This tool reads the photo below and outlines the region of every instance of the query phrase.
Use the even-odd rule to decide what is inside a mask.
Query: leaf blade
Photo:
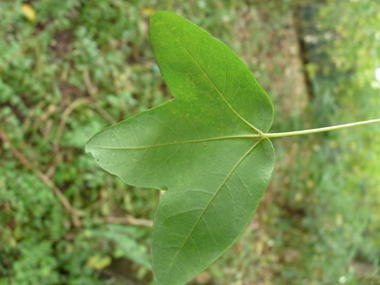
[[[154,274],[157,284],[182,284],[204,269],[230,247],[241,234],[256,209],[268,183],[274,166],[274,153],[270,140],[257,138],[257,132],[269,130],[273,117],[273,107],[268,97],[246,67],[228,47],[185,19],[170,12],[157,12],[151,19],[150,33],[152,46],[159,66],[166,82],[176,99],[136,115],[97,134],[87,143],[86,148],[103,168],[118,176],[130,185],[168,190],[161,198],[155,215],[152,237],[152,254]]]

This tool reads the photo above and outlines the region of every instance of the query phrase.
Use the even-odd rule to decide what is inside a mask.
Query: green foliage
[[[357,118],[378,117],[380,104],[379,99],[379,82],[375,77],[374,69],[380,67],[380,45],[378,29],[380,25],[380,18],[378,12],[378,3],[366,0],[364,1],[350,1],[348,6],[342,3],[326,6],[320,12],[320,29],[329,35],[334,35],[337,39],[322,45],[324,52],[329,55],[331,62],[326,68],[320,67],[319,74],[323,72],[330,74],[330,85],[326,76],[317,76],[316,84],[324,93],[333,86],[336,95],[331,95],[334,105],[341,106]],[[335,146],[335,150],[340,152],[341,159],[351,166],[350,170],[343,173],[345,181],[347,194],[343,196],[347,203],[344,212],[347,218],[350,214],[349,205],[357,210],[357,218],[352,220],[356,228],[364,231],[357,231],[353,247],[359,260],[379,264],[379,251],[380,245],[378,237],[380,232],[380,214],[378,210],[380,204],[379,193],[379,174],[380,166],[378,156],[380,151],[379,138],[380,126],[373,126],[369,130],[359,129],[354,133],[346,132],[339,137],[340,147]],[[344,17],[336,19],[338,11],[344,11]],[[345,116],[334,110],[335,117],[340,119]],[[334,24],[333,29],[325,24],[330,21]],[[350,201],[349,196],[356,197],[357,201]],[[374,283],[373,279],[365,282]],[[346,225],[347,232],[351,229]]]
[[[151,19],[150,37],[156,58],[164,78],[176,99],[107,129],[90,140],[86,148],[103,168],[119,176],[128,184],[167,190],[161,198],[155,217],[152,240],[153,269],[157,283],[181,284],[189,280],[204,269],[235,241],[258,205],[259,200],[254,201],[254,208],[250,207],[252,196],[261,197],[272,172],[274,161],[274,155],[267,156],[269,149],[259,147],[267,141],[267,137],[279,137],[288,135],[313,133],[313,130],[289,133],[267,134],[272,118],[271,103],[250,73],[225,46],[202,30],[170,12],[158,12]],[[328,176],[322,178],[320,185],[331,185],[332,174],[340,172],[336,167]],[[242,148],[240,141],[251,141],[252,145]],[[219,152],[224,154],[222,159],[209,159]],[[343,217],[338,213],[337,224],[341,225]],[[220,179],[214,182],[215,168]],[[356,201],[360,197],[352,195],[350,201]],[[225,165],[230,165],[229,169],[223,171]],[[240,148],[244,150],[235,157]],[[228,208],[233,210],[227,214]],[[257,189],[262,189],[258,195]],[[231,145],[226,143],[231,140]]]
[[[254,74],[270,97],[275,107],[275,114],[272,130],[276,132],[332,125],[378,117],[379,103],[373,68],[378,66],[379,50],[376,37],[378,22],[377,1],[324,1],[284,0],[280,6],[273,1],[194,1],[183,2],[173,1],[43,0],[26,1],[2,0],[0,4],[0,130],[8,135],[11,143],[0,142],[0,284],[125,284],[123,280],[103,266],[120,258],[128,258],[126,244],[138,250],[133,254],[138,260],[145,248],[145,263],[130,261],[123,271],[146,284],[152,278],[144,264],[150,264],[148,250],[150,229],[144,227],[135,233],[127,225],[113,225],[127,221],[126,215],[152,220],[159,196],[157,192],[127,186],[119,179],[101,170],[83,150],[84,143],[95,133],[112,124],[167,101],[171,96],[163,81],[148,42],[148,20],[155,10],[173,11],[191,20],[230,46]],[[353,268],[352,260],[375,264],[379,254],[379,159],[379,129],[373,126],[308,137],[278,139],[273,141],[276,152],[275,173],[255,215],[239,240],[202,275],[216,283],[227,284],[247,282],[269,284],[337,284],[343,276],[348,284],[358,284],[362,279]],[[314,20],[306,12],[304,21],[317,29],[305,34],[318,39],[318,43],[309,45],[314,72],[315,102],[308,102],[302,89],[302,78],[297,76],[300,69],[291,10],[301,4],[304,11],[315,10]],[[48,176],[77,211],[83,226],[75,229],[68,212],[46,184],[12,154],[11,148],[18,149],[33,166]],[[35,23],[22,15],[20,5],[28,1],[36,14]],[[112,236],[91,235],[92,232],[112,232]],[[362,284],[376,284],[375,278],[368,277]]]
[[[135,109],[145,109],[151,99],[140,99],[131,88],[121,88],[130,77],[131,69],[135,68],[133,80],[137,81],[145,70],[138,65],[124,66],[132,51],[118,50],[119,38],[127,49],[130,35],[121,36],[127,25],[129,33],[138,34],[136,27],[141,18],[135,19],[119,14],[131,10],[132,14],[139,15],[139,7],[126,3],[114,6],[104,1],[93,1],[87,4],[80,1],[33,1],[32,5],[36,13],[36,23],[32,22],[23,17],[20,8],[23,1],[0,1],[0,39],[0,131],[7,134],[11,142],[7,145],[1,140],[0,163],[0,284],[103,284],[111,279],[101,272],[108,265],[99,261],[126,258],[136,263],[135,272],[141,272],[140,279],[145,277],[150,268],[148,249],[148,228],[137,232],[132,231],[127,235],[122,229],[114,230],[114,225],[107,225],[106,218],[111,216],[123,218],[127,214],[146,219],[152,218],[144,205],[155,206],[155,199],[147,200],[139,189],[132,189],[127,195],[123,193],[126,187],[119,181],[99,171],[90,158],[83,154],[83,146],[91,135],[105,127],[115,118],[133,114]],[[72,225],[70,216],[53,192],[49,184],[43,183],[39,177],[13,156],[11,148],[16,148],[25,156],[32,167],[41,171],[59,188],[74,207],[82,210],[77,212],[83,222],[81,229]],[[133,107],[112,108],[116,103],[104,95],[110,93],[119,100],[126,99],[134,103]],[[145,84],[159,89],[161,81],[154,78],[154,74],[145,75]],[[164,100],[159,90],[149,96],[157,95],[155,100],[159,103]],[[109,231],[112,235],[94,235],[94,231]],[[133,84],[135,89],[146,89],[144,84]],[[90,86],[97,86],[97,91],[89,95]],[[133,46],[144,45],[142,40],[133,42]],[[94,14],[98,14],[103,20],[97,20]],[[83,82],[84,77],[88,83],[87,89]],[[106,11],[108,16],[106,20],[102,15]],[[108,40],[114,38],[113,46]],[[129,240],[130,248],[125,248]]]

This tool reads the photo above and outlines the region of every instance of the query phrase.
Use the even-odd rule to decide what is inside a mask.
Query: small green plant
[[[150,21],[150,39],[156,59],[163,76],[175,99],[114,125],[95,135],[86,145],[86,151],[91,153],[100,166],[119,177],[129,185],[164,190],[155,215],[151,246],[153,271],[157,284],[183,284],[202,271],[225,252],[240,236],[257,208],[269,181],[274,167],[274,152],[270,138],[320,132],[380,122],[380,119],[324,128],[284,133],[268,133],[273,119],[273,106],[268,96],[245,65],[227,46],[187,20],[171,12],[156,12]]]

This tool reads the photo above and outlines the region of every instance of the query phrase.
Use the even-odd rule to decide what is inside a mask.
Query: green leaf
[[[104,169],[118,176],[130,185],[166,190],[160,199],[154,220],[151,249],[153,271],[157,284],[183,284],[205,269],[231,246],[242,233],[256,209],[268,183],[274,166],[274,152],[270,141],[260,136],[269,130],[273,117],[273,105],[252,74],[236,55],[224,44],[203,30],[179,16],[170,12],[156,12],[150,22],[150,39],[156,59],[165,80],[175,99],[119,123],[97,134],[88,142],[86,149]]]

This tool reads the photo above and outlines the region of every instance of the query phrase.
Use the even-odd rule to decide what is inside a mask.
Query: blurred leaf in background
[[[30,21],[34,22],[36,20],[36,16],[35,12],[33,8],[30,4],[26,3],[25,3],[21,5],[21,11],[24,16]]]
[[[297,130],[375,118],[379,117],[379,90],[374,71],[380,67],[379,4],[375,1],[309,1],[305,0],[263,1],[167,1],[163,2],[108,0],[82,1],[78,0],[0,1],[0,284],[147,284],[151,282],[149,246],[150,226],[158,200],[157,192],[130,187],[97,167],[91,156],[84,155],[84,145],[92,135],[110,125],[168,100],[171,96],[155,63],[148,39],[148,23],[150,15],[156,10],[171,10],[189,19],[226,43],[247,65],[270,96],[275,108],[273,132]],[[378,125],[331,133],[274,140],[277,163],[271,183],[258,210],[240,240],[219,260],[204,273],[193,280],[193,284],[331,284],[380,284],[376,271],[380,255],[380,186],[379,176],[380,130]]]

